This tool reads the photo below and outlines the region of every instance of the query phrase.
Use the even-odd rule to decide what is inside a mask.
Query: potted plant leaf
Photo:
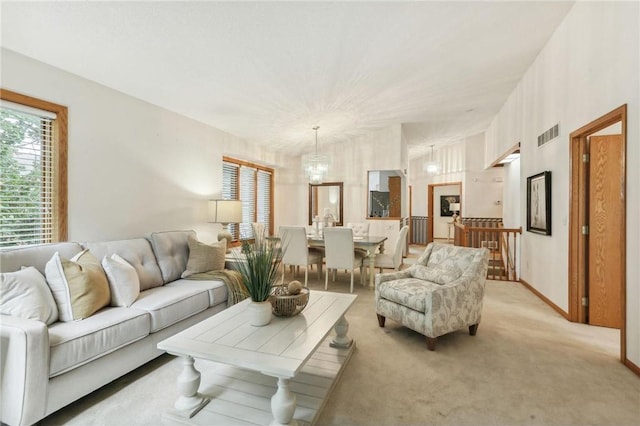
[[[272,314],[272,305],[268,300],[273,286],[277,280],[279,267],[283,258],[284,250],[281,239],[256,238],[255,242],[248,249],[246,242],[243,242],[243,249],[241,253],[233,254],[236,258],[238,271],[242,276],[243,282],[246,287],[251,299],[249,307],[250,313],[250,324],[256,326],[263,326],[270,322]]]

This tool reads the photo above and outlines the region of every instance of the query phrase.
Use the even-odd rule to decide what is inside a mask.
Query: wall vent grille
[[[557,124],[552,127],[545,131],[545,132],[538,136],[538,147],[540,147],[550,141],[557,137],[559,134],[559,124]]]

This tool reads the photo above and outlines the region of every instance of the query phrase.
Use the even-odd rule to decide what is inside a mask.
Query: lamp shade
[[[209,200],[209,222],[225,224],[242,222],[242,201],[238,200]]]
[[[449,210],[453,212],[456,212],[460,210],[460,203],[450,203],[449,206]]]

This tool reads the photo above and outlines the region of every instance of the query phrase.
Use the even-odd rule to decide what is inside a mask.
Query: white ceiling
[[[313,148],[313,125],[319,125],[319,145],[342,141],[393,124],[403,123],[411,157],[427,152],[429,144],[441,145],[484,130],[574,2],[280,2],[21,2],[1,1],[1,42],[2,46],[205,123],[255,143],[266,144],[273,150],[297,153]]]

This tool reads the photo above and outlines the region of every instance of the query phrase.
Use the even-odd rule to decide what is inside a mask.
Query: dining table
[[[353,236],[354,248],[365,249],[367,256],[364,261],[369,260],[369,287],[373,288],[374,284],[375,256],[376,249],[379,248],[379,253],[384,253],[384,243],[387,239],[387,236]],[[309,247],[313,247],[324,248],[324,240],[322,236],[314,234],[307,234],[308,243]]]

